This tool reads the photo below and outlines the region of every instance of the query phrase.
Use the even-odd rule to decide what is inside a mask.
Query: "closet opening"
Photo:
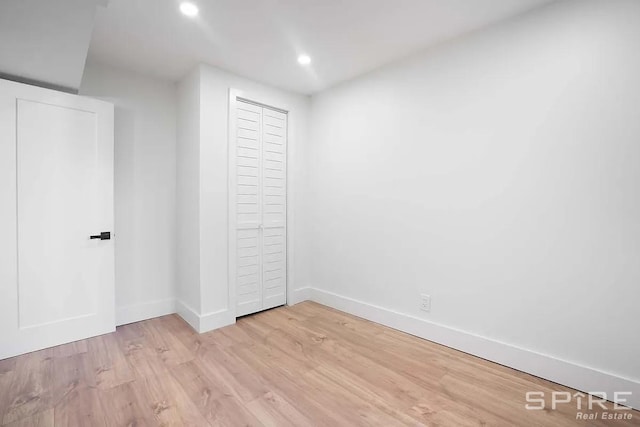
[[[237,318],[287,304],[287,168],[288,111],[237,96],[230,96],[229,149],[229,292]]]

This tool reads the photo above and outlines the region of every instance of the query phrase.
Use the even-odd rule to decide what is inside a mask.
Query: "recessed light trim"
[[[190,17],[194,17],[198,15],[199,11],[198,7],[194,3],[188,2],[182,2],[180,5],[180,11],[186,16]]]
[[[297,60],[300,65],[308,65],[311,63],[311,59],[308,55],[304,54],[300,55],[299,55]]]

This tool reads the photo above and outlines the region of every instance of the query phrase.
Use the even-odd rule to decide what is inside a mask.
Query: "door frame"
[[[293,296],[294,270],[295,239],[293,226],[295,222],[294,203],[294,196],[293,161],[296,144],[294,139],[296,122],[296,115],[291,105],[285,101],[270,98],[272,97],[255,94],[230,87],[229,92],[228,129],[228,162],[227,167],[228,193],[227,202],[228,206],[227,213],[228,240],[227,245],[228,264],[227,268],[228,286],[228,306],[235,322],[237,316],[236,293],[236,277],[234,273],[236,268],[236,257],[231,255],[237,251],[236,230],[237,226],[235,201],[236,193],[235,178],[232,172],[236,163],[236,152],[234,148],[236,141],[237,103],[238,99],[282,112],[287,114],[286,171],[286,277],[285,285],[286,289],[286,305],[291,305],[294,300]]]

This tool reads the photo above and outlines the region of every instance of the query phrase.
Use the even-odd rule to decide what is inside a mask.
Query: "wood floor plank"
[[[131,383],[136,400],[139,401],[143,411],[142,418],[151,419],[154,425],[165,425],[206,426],[210,425],[198,410],[196,405],[183,390],[180,385],[170,374],[160,376],[148,376],[138,379]]]
[[[96,388],[86,387],[76,387],[71,389],[58,401],[54,407],[54,422],[56,426],[106,426],[109,418],[109,413],[104,410],[101,401],[99,392]]]
[[[132,382],[115,385],[114,387],[105,389],[100,389],[100,397],[103,404],[102,408],[107,414],[106,424],[111,427],[135,427],[152,426],[156,425],[153,419],[147,418],[149,411],[143,408],[143,402],[138,401]]]
[[[344,417],[348,419],[349,425],[360,426],[391,426],[412,425],[416,426],[423,425],[413,420],[408,421],[405,417],[395,417],[389,414],[384,410],[376,406],[374,402],[366,400],[349,390],[349,387],[345,387],[343,380],[336,382],[326,376],[318,370],[313,370],[304,374],[304,378],[313,389],[320,390],[322,394],[329,396],[326,392],[330,390],[331,403],[326,406],[327,409],[341,413]]]
[[[48,349],[26,354],[17,358],[9,388],[2,390],[4,405],[3,424],[8,424],[49,409],[53,403],[53,359],[51,355],[51,351]]]
[[[35,414],[14,422],[5,425],[8,427],[54,427],[54,410],[55,409],[51,408]]]
[[[277,393],[270,391],[264,395],[250,402],[246,405],[256,418],[261,421],[263,425],[271,427],[298,427],[313,426],[315,423],[303,414],[290,403]]]
[[[250,371],[245,363],[241,359],[236,358],[225,350],[217,348],[216,346],[209,346],[206,351],[200,358],[208,372],[218,383],[222,385],[242,402],[248,402],[266,393],[269,389],[261,378]]]
[[[202,335],[206,341],[204,342],[213,344],[217,347],[223,349],[233,345],[242,344],[248,344],[254,342],[256,338],[248,334],[236,324],[225,327],[206,333]]]
[[[83,393],[88,389],[93,389],[96,385],[96,379],[92,372],[89,362],[89,356],[86,352],[70,356],[52,359],[52,369],[51,380],[47,385],[51,391],[53,405],[62,407],[64,402],[72,397]]]
[[[234,396],[233,391],[226,382],[219,380],[209,369],[204,368],[200,360],[194,360],[176,367],[172,372],[174,376],[202,414],[212,426],[231,426],[235,425],[260,426],[260,421]]]
[[[15,396],[10,392],[14,375],[16,374],[15,369],[17,358],[15,357],[0,361],[0,426],[3,422],[3,419],[6,412],[11,405]]]
[[[323,334],[318,334],[304,328],[302,323],[295,319],[278,317],[275,311],[270,319],[272,325],[280,325],[280,329],[271,333],[265,339],[265,343],[276,349],[284,350],[289,358],[297,353],[308,365],[303,367],[308,371],[320,365],[316,370],[327,378],[333,380],[335,385],[349,388],[350,392],[369,401],[375,401],[378,409],[404,423],[418,425],[421,421],[395,409],[393,405],[398,405],[402,408],[419,404],[419,397],[424,391],[398,374],[380,365],[376,364],[369,359],[339,347],[336,342]],[[274,340],[274,337],[279,337],[285,330],[293,336],[286,340]],[[381,384],[386,387],[377,387],[383,392],[381,397],[371,391]],[[398,397],[408,397],[408,402],[404,406]],[[312,368],[307,367],[311,361],[315,362]],[[297,362],[298,357],[294,356]]]
[[[345,336],[333,336],[327,329],[327,336],[323,343],[322,351],[329,367],[324,372],[326,376],[331,377],[336,381],[343,379],[354,388],[354,393],[365,393],[371,401],[381,398],[383,402],[394,402],[390,410],[398,409],[404,411],[422,422],[433,424],[436,420],[438,412],[429,410],[430,407],[445,408],[474,417],[490,425],[494,425],[505,421],[481,408],[472,409],[463,405],[458,401],[441,393],[441,381],[445,374],[445,370],[433,370],[431,364],[424,364],[425,357],[418,357],[414,360],[406,360],[397,353],[383,351],[375,345],[362,347],[354,344],[354,340],[347,340]],[[412,370],[406,371],[407,366]],[[370,340],[364,340],[368,344]]]
[[[280,359],[269,356],[272,350],[261,344],[257,343],[252,346],[238,346],[228,349],[234,357],[243,360],[256,376],[260,377],[269,387],[270,391],[276,391],[282,396],[287,398],[299,411],[319,425],[349,425],[348,418],[335,411],[329,411],[325,409],[332,404],[334,400],[330,390],[315,390],[302,375],[290,378],[288,371],[284,370]]]
[[[90,368],[94,376],[94,381],[97,387],[104,389],[109,389],[131,381],[135,380],[135,375],[133,370],[129,364],[114,334],[108,334],[87,339],[88,355]]]
[[[87,353],[88,349],[86,340],[81,340],[53,347],[50,350],[52,357],[66,357],[84,353]]]
[[[202,426],[457,426],[537,426],[541,427],[590,426],[640,427],[640,411],[625,411],[632,419],[609,421],[600,418],[605,411],[619,413],[611,408],[592,410],[600,419],[585,421],[576,419],[576,406],[567,404],[551,411],[549,404],[551,391],[576,392],[563,386],[313,303],[307,302],[290,307],[283,307],[240,318],[236,324],[205,334],[197,334],[177,314],[118,327],[116,332],[0,361],[0,424],[12,426]],[[541,412],[525,410],[526,391],[541,391],[546,394],[547,408]]]
[[[193,352],[183,345],[181,341],[168,329],[163,326],[162,319],[156,318],[140,323],[145,336],[148,348],[153,350],[164,363],[168,365],[177,365],[188,361],[194,358]]]
[[[17,357],[13,357],[6,359],[0,360],[0,377],[5,374],[6,374],[14,370],[16,365],[17,359]]]
[[[281,329],[272,331],[260,342],[265,346],[272,351],[264,357],[279,358],[284,369],[290,374],[295,376],[302,372],[310,370],[316,367],[318,362],[315,360],[313,352],[313,345],[309,345],[301,340]],[[244,323],[241,327],[246,328],[248,324]],[[237,347],[248,347],[246,346],[234,346]]]
[[[287,361],[278,356],[287,353],[287,349],[272,347],[267,343],[250,346],[235,346],[229,350],[238,358],[246,361],[253,366],[256,372],[269,379],[269,384],[274,386],[274,390],[280,390],[288,397],[295,396],[294,402],[313,420],[325,420],[326,424],[353,425],[368,425],[374,420],[390,423],[396,419],[388,417],[384,410],[379,410],[368,402],[361,399],[357,395],[343,389],[340,383],[336,382],[331,383],[330,379],[307,367],[291,370],[290,363],[299,364],[298,361],[291,360]],[[401,424],[402,419],[407,417],[400,417],[395,424]],[[414,419],[408,424],[419,425]],[[336,395],[341,393],[345,396],[341,398]]]
[[[159,319],[163,329],[165,329],[172,333],[182,344],[185,348],[189,350],[194,357],[197,357],[203,347],[207,345],[208,341],[208,334],[200,334],[195,331],[181,318],[177,315],[170,315],[168,316],[164,316]]]
[[[144,330],[145,329],[144,322],[140,322],[136,324],[130,324],[117,329],[116,333],[116,337],[121,350],[136,379],[157,376],[169,375],[168,367],[159,356],[152,342],[146,337]]]

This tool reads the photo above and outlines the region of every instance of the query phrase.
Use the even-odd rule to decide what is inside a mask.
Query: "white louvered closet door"
[[[235,261],[234,266],[237,312],[237,317],[286,304],[286,164],[287,114],[278,111],[238,100],[236,104],[236,170],[231,182],[235,189]]]

